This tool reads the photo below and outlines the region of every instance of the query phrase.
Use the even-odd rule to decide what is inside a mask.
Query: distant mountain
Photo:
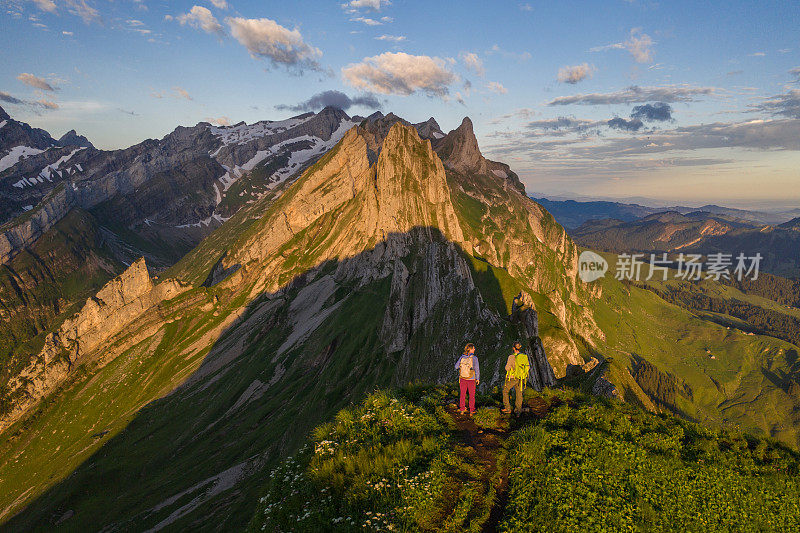
[[[91,142],[84,136],[80,135],[73,129],[65,134],[58,140],[57,144],[64,147],[69,146],[81,147],[88,148],[94,148]]]
[[[779,224],[800,215],[800,209],[789,211],[771,213],[730,208],[713,205],[707,205],[696,208],[683,206],[665,207],[656,207],[637,204],[609,201],[579,201],[566,199],[552,200],[545,197],[532,197],[548,209],[565,228],[574,229],[591,220],[597,220],[607,218],[630,222],[655,213],[674,211],[682,214],[699,213],[709,213],[715,215],[727,217],[731,220],[758,225]]]
[[[318,113],[308,113],[282,121],[267,121],[223,127],[202,123],[190,128],[179,127],[161,140],[148,140],[124,150],[106,151],[95,149],[88,140],[72,131],[56,142],[45,132],[9,119],[4,120],[3,143],[9,146],[0,178],[0,235],[0,263],[35,241],[75,206],[90,211],[123,242],[152,256],[157,270],[171,264],[246,203],[271,195],[275,186],[297,175],[329,150],[355,123],[340,109],[326,108]],[[28,224],[15,223],[14,219],[23,215]]]
[[[577,243],[589,248],[618,253],[648,252],[698,253],[704,255],[712,253],[726,253],[735,256],[741,253],[750,256],[760,253],[763,258],[760,266],[762,270],[787,277],[800,277],[800,219],[794,219],[778,226],[755,226],[729,216],[697,211],[686,214],[670,211],[646,216],[638,220],[628,222],[616,220],[589,221],[569,232]]]

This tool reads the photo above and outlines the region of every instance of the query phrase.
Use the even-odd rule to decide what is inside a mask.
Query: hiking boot
[[[513,412],[510,410],[502,409],[501,412],[505,414],[510,414]]]

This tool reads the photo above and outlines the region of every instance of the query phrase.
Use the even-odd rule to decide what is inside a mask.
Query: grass
[[[672,416],[655,416],[632,406],[581,395],[575,395],[554,410],[540,423],[521,427],[509,441],[510,473],[509,503],[501,531],[712,531],[788,531],[800,528],[800,484],[797,479],[799,456],[776,442],[730,432],[710,430]]]
[[[593,348],[608,360],[610,376],[627,400],[642,405],[649,401],[630,375],[634,372],[635,356],[641,357],[664,372],[679,378],[692,389],[692,398],[678,397],[676,408],[688,418],[713,427],[729,427],[777,438],[795,447],[800,444],[799,418],[796,400],[768,376],[789,373],[791,369],[789,354],[795,353],[798,348],[790,343],[765,335],[749,335],[737,328],[733,322],[722,322],[720,318],[692,312],[666,302],[650,291],[606,277],[596,282],[602,287],[602,296],[594,307],[594,315],[606,338]]]
[[[310,440],[297,455],[279,464],[266,476],[264,490],[249,526],[249,531],[482,531],[495,508],[500,531],[611,531],[634,530],[677,531],[719,530],[728,531],[794,530],[800,527],[800,456],[777,442],[723,430],[710,430],[670,415],[656,415],[630,405],[591,396],[572,390],[526,391],[525,400],[547,406],[542,418],[516,420],[504,445],[495,449],[497,464],[508,464],[508,497],[496,491],[505,479],[500,468],[493,475],[488,464],[476,460],[476,449],[458,438],[453,419],[444,407],[454,396],[449,388],[417,385],[402,390],[372,392],[362,403],[340,411],[332,420],[317,427]],[[498,427],[497,408],[483,407],[474,416],[480,428]]]
[[[444,408],[449,393],[442,388],[427,387],[413,392],[414,402],[402,393],[379,391],[369,395],[360,405],[340,411],[333,421],[319,426],[314,432],[312,442],[271,472],[265,491],[249,527],[250,531],[321,531],[333,528],[346,531],[478,531],[487,518],[493,502],[492,485],[483,482],[484,472],[475,462],[474,450],[460,442],[453,434],[453,420]]]

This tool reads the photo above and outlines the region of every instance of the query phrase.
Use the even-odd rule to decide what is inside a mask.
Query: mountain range
[[[578,277],[579,247],[545,207],[525,195],[525,188],[509,166],[483,157],[469,118],[445,134],[434,119],[414,124],[393,114],[350,117],[339,109],[328,108],[282,121],[218,127],[203,123],[119,151],[33,142],[41,133],[13,120],[14,128],[29,134],[1,145],[12,163],[0,176],[4,217],[0,289],[3,346],[0,430],[0,519],[7,530],[82,530],[242,529],[251,519],[272,468],[301,449],[311,430],[378,388],[454,380],[453,362],[468,340],[479,347],[483,394],[502,384],[509,345],[520,340],[532,361],[531,384],[536,390],[565,383],[657,413],[672,413],[712,427],[737,427],[797,446],[800,441],[799,350],[785,330],[753,332],[746,320],[691,308],[659,286],[624,283],[609,276],[588,284]],[[723,294],[793,321],[795,310],[711,281],[675,288],[712,297]]]
[[[632,221],[608,219],[589,221],[570,231],[571,236],[582,246],[616,253],[659,252],[700,254],[704,256],[719,253],[731,254],[734,258],[742,253],[749,257],[761,254],[760,269],[783,276],[800,277],[800,216],[778,225],[753,225],[750,221],[703,211],[694,211],[686,214],[670,211],[652,214]]]

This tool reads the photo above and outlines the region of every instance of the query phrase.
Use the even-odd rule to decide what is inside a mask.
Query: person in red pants
[[[465,346],[464,352],[455,364],[455,369],[459,371],[460,397],[460,413],[465,415],[466,411],[465,399],[468,392],[469,394],[469,414],[472,415],[475,411],[475,398],[476,386],[480,381],[480,374],[478,358],[474,355],[475,351],[475,347],[471,342]]]

